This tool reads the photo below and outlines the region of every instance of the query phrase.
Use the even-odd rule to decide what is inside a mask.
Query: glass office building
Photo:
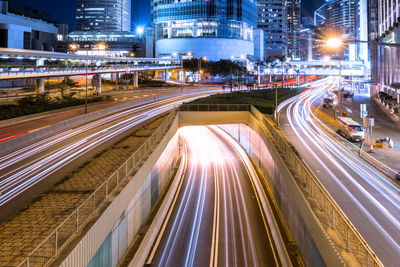
[[[254,54],[253,34],[253,29],[256,25],[256,0],[183,0],[179,1],[175,0],[152,0],[152,21],[156,31],[156,52],[157,56],[164,56],[183,55],[190,52],[196,57],[207,57],[208,59],[217,60],[221,58],[243,57]]]
[[[286,3],[287,26],[287,57],[294,59],[300,59],[300,28],[301,24],[300,19],[300,12],[301,0],[287,0]]]
[[[257,27],[265,32],[266,37],[265,44],[265,56],[273,58],[287,55],[287,26],[286,5],[286,1],[282,0],[258,0],[257,19]]]
[[[77,0],[76,3],[76,30],[85,32],[89,31],[102,32],[131,32],[131,0]]]

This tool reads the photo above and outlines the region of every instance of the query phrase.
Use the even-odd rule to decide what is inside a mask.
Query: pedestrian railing
[[[179,111],[251,111],[251,105],[245,104],[183,104],[179,107]]]
[[[24,66],[2,67],[0,65],[0,76],[23,75],[41,74],[45,74],[66,73],[64,74],[73,73],[86,73],[86,66],[78,66],[74,67],[68,66]],[[179,67],[180,65],[171,64],[171,65],[160,64],[140,65],[123,65],[89,66],[88,68],[88,72],[94,72],[117,71],[123,72],[128,71],[135,71],[135,70],[164,68],[175,67]]]
[[[167,132],[176,116],[176,112],[172,111],[162,123],[144,143],[105,181],[78,207],[61,223],[56,227],[54,231],[45,238],[28,256],[25,260],[17,266],[43,266],[58,254],[58,253],[63,247],[80,228],[85,225],[90,217],[104,201],[132,172],[148,156],[152,149],[161,139],[166,132]]]
[[[335,244],[339,251],[344,250],[352,254],[360,266],[383,266],[383,265],[355,228],[318,179],[300,157],[293,146],[288,141],[284,135],[276,129],[272,123],[261,113],[256,108],[252,107],[251,112],[265,127],[275,143],[277,149],[283,157],[286,164],[296,178],[302,190],[306,195],[311,207],[312,207],[316,216],[324,228],[326,232],[330,232],[328,228],[335,230],[341,242]]]

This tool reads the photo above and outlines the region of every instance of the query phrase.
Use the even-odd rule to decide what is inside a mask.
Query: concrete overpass
[[[37,93],[44,93],[44,84],[45,78],[56,77],[65,77],[83,75],[95,75],[97,79],[101,80],[101,74],[116,74],[118,80],[118,74],[123,73],[133,73],[135,76],[134,85],[138,87],[138,73],[141,71],[156,71],[156,78],[167,80],[170,78],[174,80],[178,80],[178,72],[182,70],[180,59],[150,58],[122,57],[114,57],[86,55],[41,51],[0,48],[0,62],[5,60],[7,61],[7,65],[0,65],[0,80],[36,79],[36,85]],[[185,79],[183,72],[180,77],[182,81]],[[101,93],[101,81],[99,87]],[[63,62],[63,64],[58,63]]]
[[[315,60],[309,61],[293,60],[289,62],[285,62],[282,66],[278,61],[274,67],[270,67],[262,68],[261,74],[272,75],[280,75],[284,74],[291,75],[308,75],[331,76],[339,76],[341,71],[341,76],[367,77],[369,74],[369,68],[364,62],[360,61],[350,61],[328,60]]]

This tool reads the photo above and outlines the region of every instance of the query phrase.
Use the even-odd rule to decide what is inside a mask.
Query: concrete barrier
[[[129,263],[129,267],[144,266],[148,257],[148,255],[150,259],[147,263],[151,263],[151,258],[152,258],[164,231],[170,215],[171,214],[178,195],[183,181],[183,176],[187,167],[187,152],[185,148],[182,154],[181,161],[179,168],[165,198],[152,222],[145,235],[131,262]]]
[[[169,129],[161,140],[133,176],[126,181],[124,187],[112,200],[100,214],[94,214],[95,218],[91,219],[91,224],[83,229],[74,238],[76,242],[72,240],[64,247],[55,260],[50,263],[50,265],[65,266],[87,266],[91,261],[100,247],[107,241],[108,236],[112,233],[114,228],[122,224],[128,224],[122,228],[128,233],[120,237],[124,240],[124,248],[127,248],[128,241],[131,242],[151,209],[150,201],[151,195],[151,182],[152,178],[151,174],[154,167],[178,129],[178,119],[176,116]],[[117,255],[111,255],[113,258],[112,263],[116,258],[119,260],[124,252],[115,252]],[[150,146],[145,150],[150,152]],[[138,206],[139,210],[133,209]]]

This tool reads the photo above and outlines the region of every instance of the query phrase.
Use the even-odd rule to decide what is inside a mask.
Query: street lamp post
[[[342,104],[342,92],[341,87],[342,71],[342,67],[340,59],[339,60],[339,77],[338,86],[339,91],[338,100],[338,104],[337,108],[334,109],[334,116],[336,119],[337,113],[338,111],[340,115],[340,112]],[[333,37],[335,38],[331,38],[326,41],[327,46],[333,49],[338,49],[343,45],[343,41],[341,39],[337,38]]]
[[[85,45],[86,58],[85,65],[85,103],[85,107],[84,111],[86,115],[88,112],[87,99],[88,101],[88,63],[89,65],[88,58],[88,54],[89,50],[88,45]],[[74,51],[78,50],[79,46],[80,45],[72,44],[71,43],[70,48],[73,52]],[[98,51],[107,49],[105,48],[107,47],[103,44],[99,44],[98,47]]]
[[[86,69],[85,74],[85,104],[84,113],[87,114],[88,110],[87,106],[88,88],[88,50],[86,46],[85,52],[86,50],[86,54],[85,69]],[[72,44],[71,46],[70,44],[70,48],[72,51],[76,51],[79,47],[78,45]]]
[[[87,104],[88,92],[88,49],[86,49],[86,74],[85,78],[86,76],[85,89],[85,114],[89,113],[88,112]]]
[[[340,59],[339,61],[339,79],[338,83],[339,91],[339,99],[338,110],[335,109],[334,116],[336,119],[336,114],[338,111],[340,115],[341,114],[342,98],[341,80],[342,78],[342,65]]]
[[[208,59],[205,57],[201,57],[198,62],[198,70],[199,74],[200,78],[199,76],[199,81],[201,81],[202,77],[202,72],[203,74],[202,69],[202,60],[206,61]]]

